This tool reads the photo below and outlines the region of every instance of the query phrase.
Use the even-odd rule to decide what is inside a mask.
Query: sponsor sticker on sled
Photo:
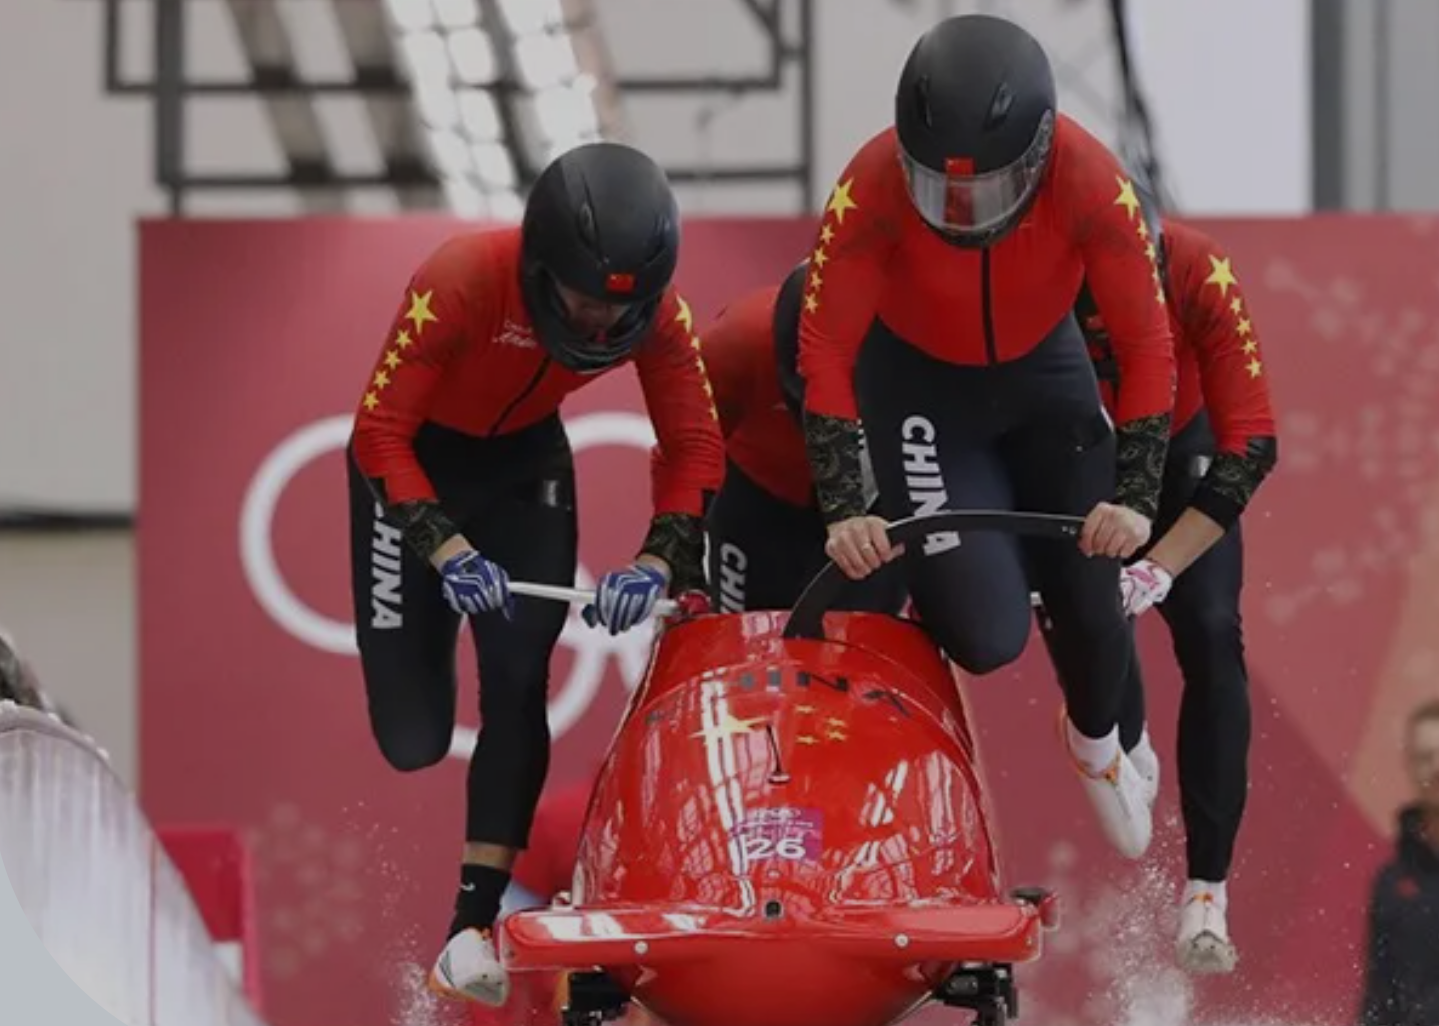
[[[822,813],[819,809],[781,807],[749,810],[736,828],[735,836],[740,845],[746,865],[771,860],[794,861],[817,861],[822,847]]]

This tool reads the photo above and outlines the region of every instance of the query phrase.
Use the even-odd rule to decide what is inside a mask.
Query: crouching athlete
[[[1177,751],[1178,779],[1187,844],[1187,882],[1183,890],[1176,957],[1190,972],[1230,972],[1237,963],[1237,951],[1228,933],[1226,883],[1246,802],[1251,713],[1240,612],[1244,568],[1240,517],[1277,462],[1277,435],[1266,371],[1254,324],[1229,258],[1207,235],[1187,223],[1160,215],[1154,198],[1141,189],[1167,293],[1179,369],[1175,413],[1153,542],[1120,575],[1125,613],[1136,617],[1156,604],[1168,626],[1183,680]],[[1138,657],[1132,657],[1120,739],[1149,786],[1150,801],[1158,791],[1158,763],[1144,725],[1144,687]],[[1077,308],[1108,404],[1124,385],[1104,322],[1088,290],[1083,291]]]
[[[662,594],[704,590],[704,512],[723,475],[723,444],[697,345],[670,281],[678,258],[677,206],[665,176],[649,158],[625,146],[601,142],[569,150],[546,168],[530,192],[521,227],[463,234],[441,245],[414,274],[358,409],[349,460],[354,607],[371,727],[383,756],[401,772],[440,763],[450,749],[456,702],[455,647],[460,616],[467,616],[478,656],[481,728],[469,768],[465,843],[449,940],[430,974],[431,987],[446,995],[503,1005],[509,984],[490,935],[517,851],[525,848],[549,764],[547,693],[550,659],[568,614],[563,604],[511,594],[510,579],[572,587],[578,565],[575,478],[570,446],[557,409],[564,397],[626,362],[634,362],[667,464],[655,487],[653,518],[634,563],[603,575],[586,618],[615,634],[646,621]]]
[[[810,263],[800,333],[807,447],[829,536],[828,552],[851,577],[864,577],[895,556],[884,521],[947,509],[1016,510],[1086,517],[1079,542],[982,533],[964,539],[938,532],[904,553],[915,611],[951,659],[971,674],[985,675],[1018,659],[1030,634],[1030,576],[1052,619],[1055,642],[1066,658],[1064,740],[1107,838],[1125,856],[1138,859],[1149,846],[1153,829],[1142,779],[1120,746],[1117,723],[1131,656],[1128,626],[1118,601],[1120,563],[1147,541],[1158,501],[1174,394],[1174,354],[1165,305],[1133,186],[1110,151],[1059,110],[1051,64],[1038,42],[1016,24],[969,14],[942,21],[919,40],[903,68],[896,96],[895,125],[875,135],[852,159],[832,191]],[[1073,306],[1086,279],[1105,318],[1125,382],[1111,426]],[[858,460],[861,418],[886,519],[867,515]]]
[[[702,336],[702,351],[727,449],[725,481],[709,510],[709,575],[714,606],[728,612],[790,608],[815,574],[825,565],[827,533],[815,499],[802,430],[803,381],[797,370],[799,320],[808,266],[803,262],[778,286],[761,287],[726,306]],[[898,613],[906,601],[904,582],[897,573],[849,583],[835,608]],[[875,499],[867,454],[862,453],[868,503]]]

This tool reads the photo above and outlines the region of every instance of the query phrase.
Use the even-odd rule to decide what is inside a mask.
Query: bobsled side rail
[[[1021,904],[847,910],[804,921],[743,918],[720,912],[689,913],[665,912],[649,908],[561,909],[520,912],[508,917],[500,927],[500,951],[505,964],[513,969],[553,971],[599,967],[652,966],[710,958],[735,945],[803,943],[806,947],[818,946],[854,958],[912,963],[921,961],[1026,962],[1040,955],[1042,923],[1037,909]]]

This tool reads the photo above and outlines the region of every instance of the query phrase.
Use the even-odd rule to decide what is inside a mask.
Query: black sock
[[[487,866],[464,864],[461,869],[461,880],[455,903],[455,913],[449,932],[450,938],[468,928],[486,930],[492,928],[498,915],[502,898],[511,878],[509,871]]]

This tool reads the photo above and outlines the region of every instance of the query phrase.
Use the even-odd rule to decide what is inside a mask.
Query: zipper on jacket
[[[503,410],[490,429],[489,435],[493,437],[501,428],[517,407],[531,394],[535,391],[546,372],[550,363],[550,358],[547,354],[542,360],[538,368],[524,388],[517,394]]]
[[[981,253],[982,323],[988,362],[993,364],[998,362],[997,342],[994,329],[992,304],[991,251],[987,246]]]

